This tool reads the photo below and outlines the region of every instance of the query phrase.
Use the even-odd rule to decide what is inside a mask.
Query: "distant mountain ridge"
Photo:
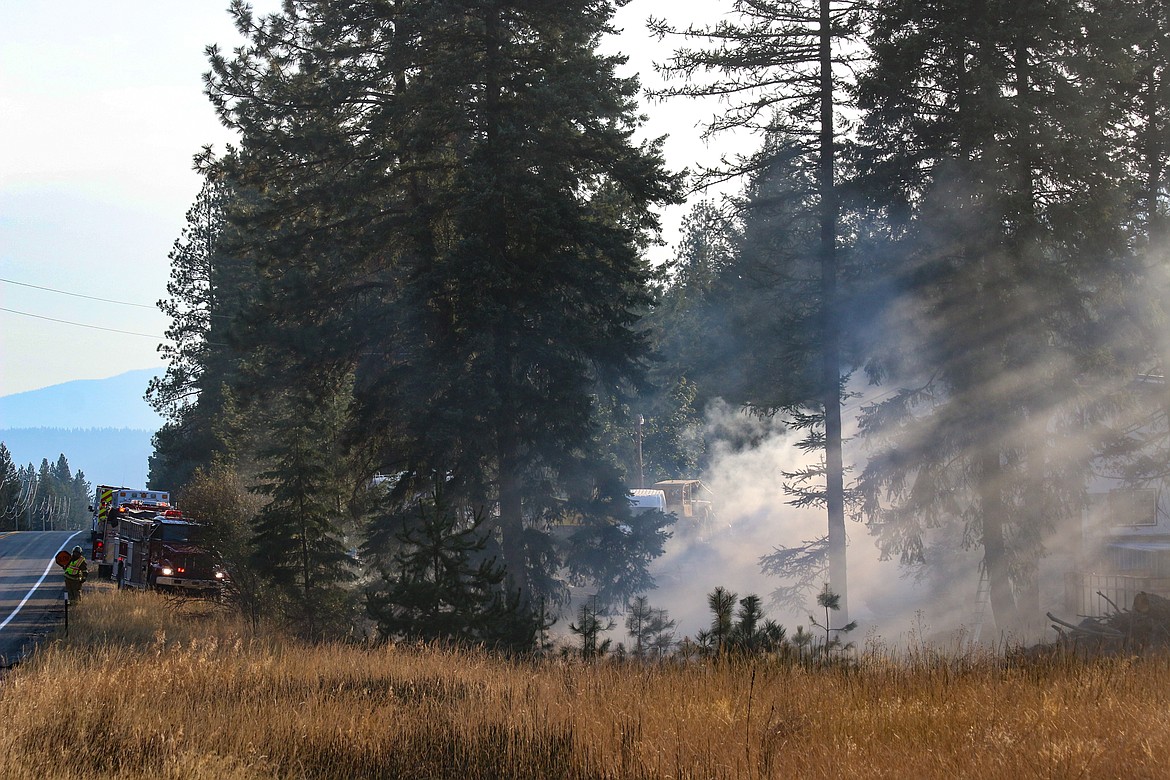
[[[131,487],[145,487],[152,436],[164,422],[143,399],[149,380],[162,373],[161,369],[141,369],[100,380],[77,380],[40,389],[0,397],[0,442],[4,443],[18,467],[31,463],[37,467],[44,458],[54,463],[60,454],[65,455],[73,472],[82,471],[91,484],[116,484]]]
[[[146,487],[153,431],[126,429],[76,429],[26,428],[22,429],[0,429],[0,439],[11,453],[13,461],[18,468],[30,464],[37,468],[43,458],[54,464],[59,455],[64,454],[74,475],[80,470],[91,484],[107,484],[131,487]]]
[[[105,379],[72,381],[35,390],[0,397],[0,429],[47,428],[81,429],[94,428],[121,428],[156,431],[164,421],[143,399],[150,378],[161,375],[162,369],[139,369]]]

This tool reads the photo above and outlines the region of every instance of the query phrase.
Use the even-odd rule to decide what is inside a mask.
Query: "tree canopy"
[[[630,509],[629,488],[660,477],[695,477],[714,449],[703,435],[703,411],[720,398],[799,431],[809,464],[785,475],[795,504],[826,509],[827,537],[761,559],[789,596],[816,586],[827,566],[835,607],[825,617],[848,624],[845,551],[846,512],[871,521],[881,552],[915,566],[927,557],[930,528],[952,522],[981,553],[996,621],[1006,630],[1038,616],[1037,574],[1048,531],[1078,517],[1093,464],[1111,457],[1132,481],[1164,479],[1170,430],[1167,244],[1166,12],[1163,3],[1109,2],[736,2],[718,25],[677,27],[652,20],[650,33],[682,43],[661,69],[674,80],[654,98],[722,97],[724,110],[708,126],[711,143],[732,132],[721,166],[700,172],[698,185],[741,179],[739,192],[692,208],[673,261],[657,269],[646,257],[663,207],[681,201],[683,180],[665,169],[661,141],[640,142],[639,83],[618,73],[624,59],[601,53],[618,2],[289,0],[281,12],[259,17],[241,0],[230,11],[246,43],[229,53],[210,47],[206,91],[237,145],[199,158],[207,182],[171,255],[169,372],[148,393],[169,421],[157,438],[152,478],[183,481],[199,467],[229,463],[264,499],[251,530],[269,557],[256,560],[311,631],[322,611],[353,606],[348,578],[361,556],[381,562],[370,605],[388,634],[409,635],[398,617],[437,609],[438,569],[422,566],[427,549],[521,610],[566,599],[572,586],[595,594],[576,627],[592,636],[606,607],[627,604],[654,585],[648,564],[665,549],[671,518]],[[864,451],[855,488],[847,484],[845,389],[870,395],[857,421]],[[720,647],[731,641],[735,596],[718,590],[711,636]],[[742,643],[760,642],[761,605],[741,602]],[[418,509],[438,483],[445,509],[423,523]]]

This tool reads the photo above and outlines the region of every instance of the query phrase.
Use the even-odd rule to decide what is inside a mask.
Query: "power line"
[[[99,302],[143,308],[159,311],[156,305],[145,304],[118,300],[87,295],[57,289],[8,279],[0,278],[0,282],[26,287]],[[226,320],[231,318],[225,315],[207,314],[210,318]]]
[[[165,336],[126,331],[122,330],[88,324],[69,321],[15,310],[0,306],[0,311],[6,312],[67,325],[116,333],[120,334],[137,336],[159,340],[175,341],[175,339]],[[228,344],[221,342],[204,341],[205,346],[220,347],[228,347]]]
[[[122,305],[151,309],[157,309],[154,305],[123,301],[75,293],[47,287],[0,278],[0,282],[71,296],[91,300]]]
[[[157,335],[126,331],[122,330],[75,322],[9,309],[4,307],[0,307],[0,311],[73,326],[112,332],[120,334],[144,337],[159,340],[171,340]]]

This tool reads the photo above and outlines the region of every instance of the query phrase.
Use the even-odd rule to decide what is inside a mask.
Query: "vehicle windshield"
[[[190,542],[195,541],[198,530],[196,526],[185,524],[160,523],[151,536],[156,539],[166,542]]]

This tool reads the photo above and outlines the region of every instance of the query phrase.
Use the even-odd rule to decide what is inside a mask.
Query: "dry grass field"
[[[344,645],[309,646],[280,638],[251,636],[244,625],[195,605],[180,607],[152,595],[97,591],[73,611],[69,635],[53,641],[0,682],[0,752],[3,778],[296,778],[873,778],[1170,778],[1170,659],[1158,658],[1006,663],[992,659],[948,660],[924,651],[894,659],[874,650],[862,653],[855,668],[811,668],[771,661],[643,665],[626,662],[511,662],[471,652]]]

